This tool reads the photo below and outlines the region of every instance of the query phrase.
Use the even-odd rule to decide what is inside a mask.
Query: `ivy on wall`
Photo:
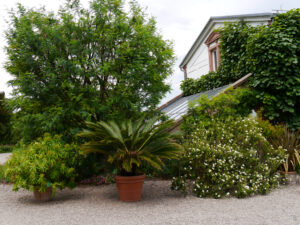
[[[273,23],[268,27],[260,27],[258,32],[252,35],[247,44],[247,60],[254,74],[251,85],[259,93],[257,97],[261,103],[263,116],[268,119],[275,122],[282,122],[286,123],[292,128],[300,128],[300,42],[300,9],[295,9],[279,15],[275,18]]]
[[[258,92],[256,96],[262,111],[263,117],[273,122],[287,123],[290,127],[295,128],[300,127],[300,28],[300,9],[294,9],[275,17],[273,23],[269,26],[264,26],[252,27],[246,24],[242,21],[235,23],[226,23],[224,27],[219,29],[220,35],[221,64],[216,73],[209,73],[197,79],[188,79],[182,82],[181,88],[185,96],[201,92],[228,84],[237,80],[250,72],[254,74],[251,79],[250,86]]]

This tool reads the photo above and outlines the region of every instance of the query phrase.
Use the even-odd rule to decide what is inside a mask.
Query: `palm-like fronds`
[[[296,154],[300,152],[300,129],[294,132],[290,130],[289,130],[285,125],[283,134],[278,140],[274,140],[272,144],[277,148],[280,146],[286,151],[287,157],[285,164],[283,165],[286,172],[287,172],[291,170],[295,170],[298,163],[300,163],[297,159]]]
[[[142,118],[136,121],[128,120],[118,123],[114,121],[104,122],[102,121],[94,123],[90,122],[86,122],[87,129],[79,133],[78,136],[89,139],[89,142],[83,144],[81,148],[84,153],[97,152],[102,153],[108,156],[108,162],[115,164],[119,171],[125,171],[134,174],[136,168],[141,166],[143,162],[147,162],[159,170],[164,165],[162,159],[166,158],[168,159],[177,158],[184,148],[175,142],[172,138],[169,132],[170,127],[174,124],[170,121],[159,123],[159,117],[155,117],[149,120],[145,120]]]

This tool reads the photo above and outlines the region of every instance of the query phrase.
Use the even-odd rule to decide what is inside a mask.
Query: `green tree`
[[[11,14],[10,27],[6,34],[8,60],[6,64],[6,70],[14,76],[10,83],[14,89],[14,99],[11,103],[18,112],[15,127],[26,141],[33,140],[44,132],[61,133],[66,137],[71,137],[83,123],[84,120],[93,121],[97,120],[120,119],[127,117],[137,116],[143,111],[151,112],[155,109],[160,100],[170,88],[164,81],[171,72],[174,61],[174,54],[171,42],[164,40],[157,30],[155,20],[149,17],[136,2],[130,2],[129,9],[125,11],[123,0],[95,0],[91,1],[88,9],[82,8],[77,0],[68,2],[56,13],[48,12],[44,9],[26,9],[20,5]]]
[[[7,101],[5,97],[5,93],[4,92],[0,92],[0,144],[9,144],[12,142],[11,137],[11,127],[10,120],[11,122],[12,112],[8,109],[7,105]]]

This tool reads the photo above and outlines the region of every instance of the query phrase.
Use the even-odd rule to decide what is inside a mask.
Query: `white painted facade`
[[[185,69],[185,78],[198,78],[205,74],[206,74],[210,71],[209,62],[209,52],[208,47],[205,42],[211,33],[216,29],[222,26],[224,26],[224,22],[234,22],[240,20],[242,20],[249,24],[253,26],[263,25],[267,25],[271,21],[274,14],[270,13],[261,13],[259,14],[253,14],[232,16],[216,17],[211,17],[210,19],[202,31],[189,51],[183,60],[180,65],[181,70],[184,71]]]

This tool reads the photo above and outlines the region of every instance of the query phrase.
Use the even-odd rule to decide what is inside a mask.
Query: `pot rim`
[[[115,175],[115,177],[120,178],[139,178],[146,177],[146,175],[144,174],[140,175],[132,176],[127,176]]]

